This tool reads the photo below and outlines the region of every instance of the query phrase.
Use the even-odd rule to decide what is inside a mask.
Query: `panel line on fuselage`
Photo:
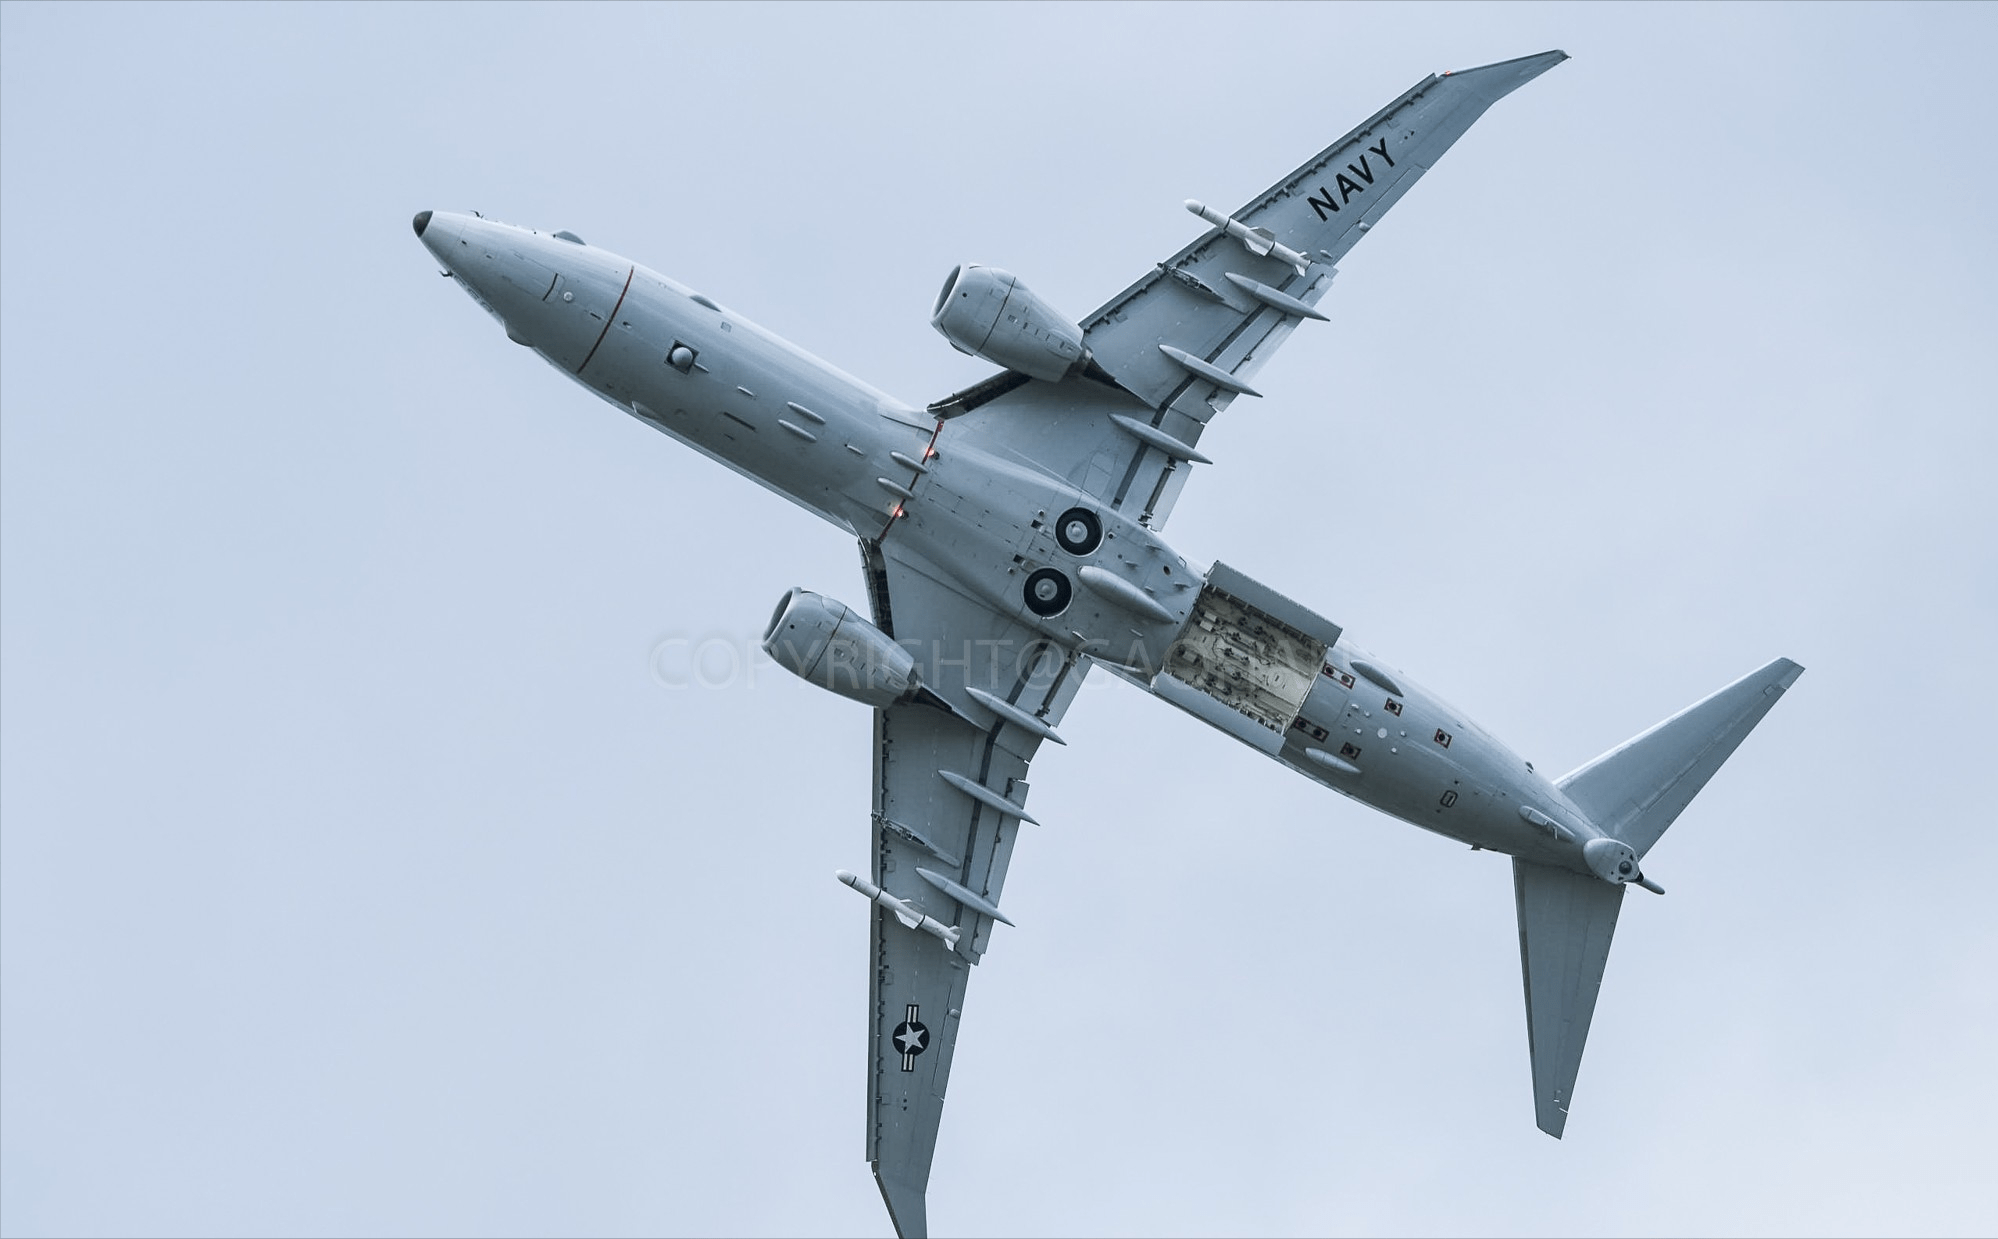
[[[576,374],[580,375],[594,357],[615,322],[630,288],[636,270],[635,263],[628,271],[627,276],[619,296],[606,320],[603,329],[581,364],[577,367]]]

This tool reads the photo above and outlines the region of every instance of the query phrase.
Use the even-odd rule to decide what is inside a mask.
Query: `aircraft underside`
[[[469,215],[422,211],[415,231],[449,276],[500,322],[508,336],[621,410],[855,535],[861,550],[864,608],[798,588],[781,598],[763,643],[779,666],[871,709],[874,732],[868,863],[836,876],[868,901],[870,969],[867,1155],[899,1234],[926,1234],[930,1170],[970,971],[1005,938],[1004,883],[1016,843],[1033,836],[1026,774],[1092,670],[1119,677],[1315,781],[1419,827],[1512,857],[1537,1125],[1561,1136],[1625,887],[1663,891],[1642,870],[1645,853],[1803,669],[1779,658],[1558,781],[1544,776],[1446,702],[1348,640],[1338,623],[1224,563],[1193,565],[1161,537],[1210,421],[1256,391],[1251,380],[1331,290],[1336,264],[1491,104],[1567,57],[1551,52],[1425,80],[1232,215],[1188,202],[1209,229],[1080,323],[1063,318],[1010,273],[967,263],[947,278],[931,320],[952,346],[1002,367],[988,380],[922,408],[894,400],[679,283],[564,232],[547,234]]]

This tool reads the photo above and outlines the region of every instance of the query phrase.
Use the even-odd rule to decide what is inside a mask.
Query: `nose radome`
[[[414,230],[418,238],[422,237],[432,216],[432,210],[424,210],[415,215],[413,221]]]

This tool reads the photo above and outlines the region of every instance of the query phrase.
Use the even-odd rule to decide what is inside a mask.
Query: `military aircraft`
[[[1567,58],[1554,51],[1427,78],[1232,214],[1188,202],[1207,230],[1078,324],[1060,316],[1008,271],[967,263],[947,276],[930,321],[953,347],[1002,368],[987,379],[925,407],[906,404],[841,372],[694,290],[561,230],[548,234],[470,215],[421,211],[413,227],[445,274],[497,319],[509,337],[623,411],[857,536],[867,611],[799,587],[779,599],[763,640],[771,659],[807,681],[873,708],[871,859],[837,878],[867,899],[870,966],[867,1155],[897,1232],[927,1234],[927,1185],[970,974],[1008,924],[1002,886],[1028,811],[1026,774],[1093,666],[1133,684],[1309,778],[1414,825],[1512,858],[1537,1126],[1561,1136],[1625,887],[1664,892],[1641,868],[1651,847],[1803,669],[1776,659],[1556,781],[1541,774],[1445,701],[1347,639],[1338,623],[1222,562],[1202,567],[1182,557],[1159,535],[1194,465],[1209,464],[1198,443],[1297,327],[1316,319],[1338,262],[1494,102]]]

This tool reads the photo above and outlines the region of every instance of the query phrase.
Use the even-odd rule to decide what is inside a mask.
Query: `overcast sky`
[[[1775,655],[1810,669],[1650,857],[1668,896],[1628,898],[1564,1142],[1535,1131],[1508,865],[1345,801],[1105,675],[1094,677],[1033,773],[1035,816],[1013,859],[1002,936],[973,979],[929,1201],[940,1234],[1989,1233],[1998,1227],[1992,700],[1998,697],[1998,289],[1992,89],[1998,6],[1202,7],[125,7],[7,3],[0,28],[0,1228],[9,1234],[887,1234],[863,1151],[867,911],[830,873],[867,862],[868,716],[743,653],[790,585],[865,603],[852,540],[605,406],[505,339],[410,235],[417,209],[467,210],[580,235],[677,278],[907,401],[927,402],[985,376],[926,326],[934,290],[957,261],[996,262],[1078,317],[1199,233],[1179,202],[1241,203],[1427,74],[1562,47],[1576,57],[1497,105],[1349,257],[1323,308],[1217,425],[1166,534],[1190,558],[1227,560],[1320,611],[1547,769],[1567,770]]]

